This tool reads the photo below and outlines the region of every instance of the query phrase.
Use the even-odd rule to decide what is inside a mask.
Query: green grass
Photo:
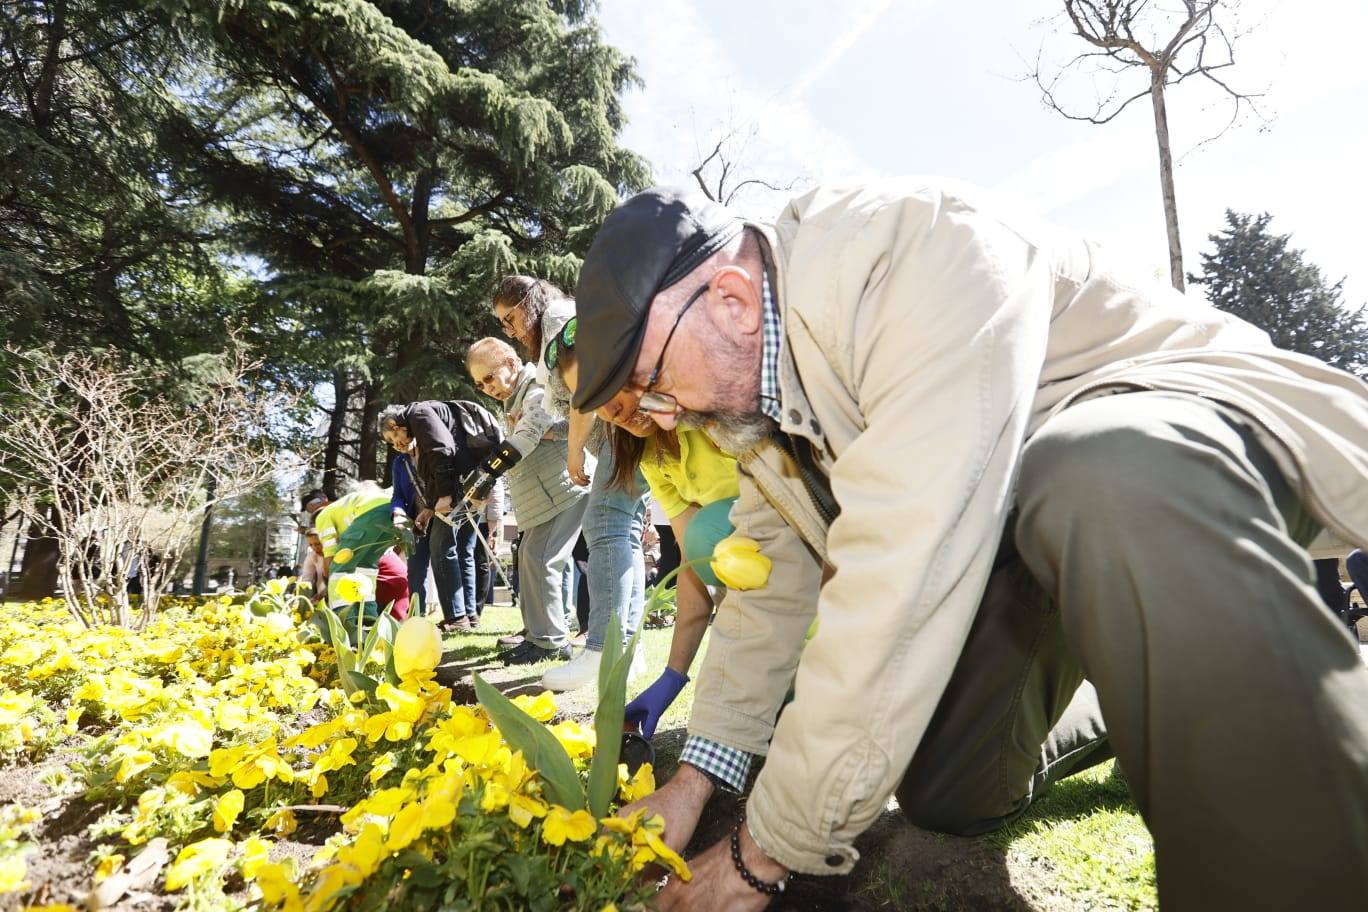
[[[1007,853],[1009,866],[1047,867],[1053,873],[1056,889],[1089,908],[1157,909],[1153,841],[1130,796],[1126,783],[1112,760],[1058,783],[1043,797],[1034,803],[1025,815],[1003,829],[984,838]]]

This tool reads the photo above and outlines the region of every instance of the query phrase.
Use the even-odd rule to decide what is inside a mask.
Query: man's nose
[[[677,413],[670,413],[648,412],[649,417],[661,428],[665,430],[672,430],[678,425],[678,417]]]

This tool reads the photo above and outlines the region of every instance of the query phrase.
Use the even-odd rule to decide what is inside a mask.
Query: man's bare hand
[[[434,506],[434,512],[441,514],[446,514],[451,512],[452,508],[452,497],[448,495],[440,498]]]
[[[688,863],[693,877],[687,883],[673,876],[655,900],[655,908],[661,912],[708,912],[721,909],[758,912],[768,906],[771,898],[747,884],[736,869],[731,855],[729,838],[724,838]],[[762,881],[775,883],[787,875],[787,869],[770,859],[756,846],[743,825],[741,832],[742,858],[748,870]]]
[[[419,534],[425,533],[427,527],[433,516],[433,510],[426,508],[419,513],[414,522],[415,528]]]
[[[665,819],[664,841],[675,853],[681,853],[693,834],[703,809],[714,790],[712,782],[692,765],[686,763],[680,765],[674,776],[652,794],[621,809],[617,816],[626,817],[641,808],[647,808],[647,818],[659,813]]]

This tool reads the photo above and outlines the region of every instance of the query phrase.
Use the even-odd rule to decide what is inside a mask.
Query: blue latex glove
[[[625,707],[624,720],[628,729],[639,728],[644,737],[648,739],[652,738],[660,719],[688,682],[689,678],[667,667],[660,677]]]

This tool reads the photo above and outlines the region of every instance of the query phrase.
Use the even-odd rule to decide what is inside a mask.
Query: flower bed
[[[322,644],[301,615],[305,603],[276,587],[249,599],[177,600],[142,632],[82,627],[55,601],[9,605],[0,636],[0,749],[5,767],[47,762],[46,783],[91,810],[89,884],[32,883],[26,865],[44,823],[32,807],[0,807],[0,892],[25,898],[77,900],[83,890],[114,878],[147,879],[181,908],[212,909],[252,906],[298,910],[373,907],[471,909],[629,908],[643,904],[650,889],[639,874],[655,862],[688,876],[683,863],[659,838],[663,820],[596,816],[567,798],[565,781],[551,782],[532,769],[481,707],[453,704],[450,691],[433,680],[430,661],[413,659],[401,637],[394,649],[377,648],[381,669],[351,668],[355,679],[377,682],[370,692],[341,687],[338,651]],[[580,788],[588,787],[595,731],[572,720],[555,721],[557,706],[549,693],[512,701],[564,748]],[[649,765],[629,779],[619,766],[616,799],[631,801],[654,789]],[[153,880],[145,875],[160,856],[166,863]],[[522,730],[512,741],[526,745],[531,733]],[[297,869],[299,856],[312,854],[307,869]]]

